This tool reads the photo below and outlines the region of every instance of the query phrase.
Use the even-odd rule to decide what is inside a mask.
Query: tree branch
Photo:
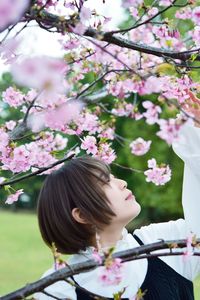
[[[156,47],[152,47],[142,44],[135,43],[131,41],[121,37],[113,35],[112,32],[108,32],[98,31],[92,28],[88,28],[83,35],[84,36],[92,37],[97,40],[104,41],[114,45],[148,54],[150,54],[159,57],[167,57],[180,60],[185,61],[191,58],[191,53],[199,53],[199,49],[196,49],[180,52],[165,49],[161,49]],[[39,15],[36,10],[31,10],[30,13],[24,16],[24,21],[30,20],[34,20],[41,26],[45,29],[45,25],[47,30],[49,26],[56,29],[58,33],[59,32],[63,33],[64,32],[72,32],[72,28],[76,20],[70,19],[64,19],[56,15],[46,12],[48,11],[42,10]],[[200,60],[200,55],[197,55],[196,60]]]
[[[71,154],[70,156],[62,158],[62,159],[57,161],[46,167],[40,168],[36,171],[19,177],[15,179],[9,181],[5,181],[1,183],[0,184],[0,189],[5,186],[17,183],[18,182],[19,182],[32,177],[40,174],[66,161],[71,159],[74,155],[75,154]],[[77,146],[76,144],[73,148],[76,146]]]
[[[60,280],[64,280],[70,276],[81,273],[93,270],[100,266],[96,261],[90,259],[81,263],[73,264],[69,266],[63,268],[39,280],[29,284],[11,293],[1,297],[1,300],[13,300],[22,299],[37,292],[42,292],[43,289]],[[117,252],[112,255],[113,258],[121,258],[123,262],[128,261],[132,261],[145,258],[144,254],[148,253],[148,257],[163,256],[163,253],[157,253],[149,254],[149,252],[155,251],[163,249],[167,249],[171,251],[164,254],[165,255],[181,255],[185,252],[173,252],[173,249],[181,248],[185,248],[188,242],[184,239],[179,240],[161,241],[145,245],[123,251]],[[195,243],[191,245],[194,247],[199,247],[200,239],[196,239]],[[106,257],[102,256],[102,265],[104,265]],[[193,255],[198,257],[200,254],[199,252],[194,252]]]
[[[136,21],[134,25],[128,28],[120,30],[113,31],[109,32],[112,34],[121,33],[125,33],[132,30],[137,28],[148,23],[155,18],[168,10],[172,7],[176,7],[174,5],[177,0],[174,0],[172,4],[159,11],[154,15],[148,19],[140,23],[137,23],[141,20]],[[187,2],[186,6],[188,4]]]

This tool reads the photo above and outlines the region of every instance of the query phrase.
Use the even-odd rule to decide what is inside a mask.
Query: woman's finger
[[[190,96],[190,100],[191,100],[196,103],[200,104],[200,99],[195,96],[190,90],[187,90],[188,95]]]

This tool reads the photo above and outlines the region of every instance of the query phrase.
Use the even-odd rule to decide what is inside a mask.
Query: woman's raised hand
[[[196,127],[200,127],[200,99],[196,97],[196,96],[192,91],[188,90],[187,91],[187,92],[190,98],[187,101],[186,99],[186,103],[182,106],[185,111],[190,114],[191,114],[194,119],[194,123]]]

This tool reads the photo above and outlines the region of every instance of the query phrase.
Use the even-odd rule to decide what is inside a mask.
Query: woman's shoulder
[[[186,223],[184,219],[181,218],[177,220],[171,220],[167,222],[156,223],[152,223],[135,230],[133,233],[139,237],[142,241],[145,244],[155,242],[161,239],[166,240],[171,240],[175,239],[184,238],[187,236],[188,231]]]

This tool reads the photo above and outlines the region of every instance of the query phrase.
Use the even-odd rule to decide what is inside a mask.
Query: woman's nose
[[[122,179],[120,185],[121,189],[127,188],[127,182],[123,180]]]

